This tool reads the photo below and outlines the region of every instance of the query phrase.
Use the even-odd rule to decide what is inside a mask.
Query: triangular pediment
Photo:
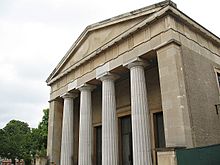
[[[119,23],[93,30],[88,32],[81,42],[78,46],[71,54],[65,62],[65,64],[60,68],[59,73],[64,71],[68,68],[76,63],[96,50],[103,45],[106,44],[125,31],[126,31],[137,24],[138,23],[142,21],[145,17],[142,16],[142,17],[127,21],[124,21]]]
[[[140,9],[114,17],[110,19],[88,26],[79,37],[66,54],[54,70],[50,75],[46,81],[49,85],[71,71],[72,70],[102,51],[107,49],[114,44],[119,42],[132,33],[145,26],[149,23],[154,21],[159,18],[169,13],[176,18],[181,22],[183,22],[192,29],[196,30],[198,32],[203,36],[204,36],[214,43],[218,45],[220,44],[220,39],[209,31],[196,22],[176,8],[176,6],[172,1],[167,0],[160,3],[156,4]]]
[[[87,27],[82,33],[63,58],[48,78],[47,81],[48,82],[58,75],[63,73],[64,72],[70,67],[78,62],[90,54],[98,49],[102,46],[109,43],[111,41],[118,36],[124,33],[141,22],[148,17],[154,13],[160,10],[171,3],[175,6],[175,4],[170,1],[165,1],[146,7],[127,13],[114,17],[104,21],[93,24]]]

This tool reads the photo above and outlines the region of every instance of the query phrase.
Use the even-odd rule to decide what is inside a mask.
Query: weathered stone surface
[[[159,151],[158,153],[157,151],[158,165],[177,165],[176,155],[175,151]]]
[[[103,125],[103,131],[103,165],[115,165],[121,162],[121,152],[118,148],[119,132],[118,118],[128,115],[132,115],[134,165],[151,164],[151,150],[155,158],[156,153],[154,151],[156,144],[154,113],[163,111],[166,147],[177,147],[181,146],[192,147],[220,143],[220,121],[214,105],[219,103],[219,89],[216,74],[220,69],[220,39],[177,10],[171,1],[166,1],[155,5],[125,14],[88,27],[73,46],[46,82],[51,86],[50,101],[50,112],[48,140],[48,157],[58,165],[60,161],[61,131],[64,137],[61,154],[61,163],[66,165],[91,164],[92,127]],[[62,110],[63,106],[60,96],[73,90],[86,83],[96,84],[97,88],[91,93],[87,91],[81,95],[81,102],[78,97],[76,102],[67,105],[64,100],[64,110]],[[139,57],[148,61],[150,65],[146,68],[134,66],[129,79],[129,70],[123,67]],[[175,164],[173,153],[158,153],[158,162],[164,164]],[[120,75],[120,79],[114,82],[111,76],[103,76],[110,72]],[[62,115],[65,123],[62,130]],[[102,82],[96,79],[102,77]],[[79,132],[79,122],[82,127]],[[69,109],[74,109],[74,114]],[[150,126],[152,135],[149,133]],[[93,103],[89,101],[94,98]],[[131,84],[132,89],[128,89]]]
[[[114,80],[116,79],[115,75],[107,74],[100,78],[102,82],[102,164],[109,165],[117,165],[119,164],[118,153],[118,120],[116,114],[116,108],[115,89]]]
[[[150,124],[149,111],[147,97],[146,83],[144,69],[144,62],[142,61],[136,61],[129,64],[128,65],[130,72],[131,94],[131,109],[132,127],[133,149],[133,161],[134,165],[144,165],[142,164],[152,165],[151,141],[150,128]]]
[[[64,100],[63,112],[63,116],[62,133],[61,148],[61,152],[60,165],[72,165],[73,163],[73,152],[74,146],[73,142],[74,142],[73,130],[74,126],[73,125],[74,121],[73,118],[74,120],[73,114],[74,116],[74,108],[73,110],[74,104],[73,100],[76,96],[77,95],[70,93],[66,93],[66,94],[62,96]]]
[[[61,139],[62,133],[62,121],[63,109],[63,105],[61,101],[54,100],[50,102],[49,116],[48,127],[48,140],[47,151],[47,155],[49,159],[50,162],[55,162],[53,163],[59,164],[60,162]]]
[[[194,137],[194,146],[203,146],[220,143],[220,126],[219,128],[220,122],[219,117],[216,113],[215,104],[219,103],[219,89],[214,68],[215,65],[217,69],[220,68],[220,63],[214,60],[210,60],[203,55],[202,50],[200,55],[194,51],[186,47],[182,47],[183,55],[183,61],[185,76],[187,95],[190,101],[190,109],[192,128],[192,133]],[[210,51],[209,56],[214,56]]]
[[[185,86],[185,81],[183,72],[182,57],[181,50],[179,46],[174,44],[170,44],[170,45],[162,48],[157,51],[158,66],[159,70],[160,82],[162,101],[162,105],[164,117],[164,122],[166,141],[166,146],[169,147],[181,146],[184,147],[191,147],[192,145],[191,125],[190,121],[189,110]]]
[[[95,87],[91,85],[85,84],[79,87],[80,93],[80,124],[79,129],[80,127],[79,134],[79,152],[78,165],[92,165],[93,147],[93,135],[92,116],[92,102],[91,93],[92,91]]]

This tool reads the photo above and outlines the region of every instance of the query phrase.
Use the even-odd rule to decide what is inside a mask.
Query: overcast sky
[[[11,119],[15,119],[27,122],[32,127],[36,127],[41,119],[43,114],[42,110],[49,107],[48,101],[49,99],[49,89],[45,82],[46,79],[70,47],[87,25],[127,12],[153,4],[161,1],[157,0],[69,0],[0,0],[0,128],[4,127]],[[176,0],[174,1],[179,9],[218,36],[220,36],[220,1],[216,0],[203,1],[201,0]]]

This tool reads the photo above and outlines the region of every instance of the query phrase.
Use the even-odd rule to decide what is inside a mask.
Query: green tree
[[[31,158],[32,160],[37,153],[40,156],[46,156],[47,141],[48,123],[49,113],[49,109],[45,109],[43,110],[44,114],[41,122],[39,123],[38,128],[34,128],[30,129],[29,125],[27,123],[16,120],[12,120],[2,129],[0,129],[0,157],[15,160],[15,158],[20,159],[24,159],[27,165],[31,164]]]
[[[41,122],[39,123],[38,128],[34,128],[30,129],[29,125],[27,123],[16,120],[12,120],[2,129],[0,129],[0,157],[15,160],[15,158],[20,159],[24,159],[26,164],[27,165],[31,164],[31,158],[32,160],[37,153],[40,156],[46,156],[47,140],[49,109],[45,109],[43,110],[44,114]]]
[[[5,155],[7,155],[6,149],[7,143],[7,138],[5,133],[3,129],[0,129],[0,153],[1,157],[5,157]]]
[[[29,137],[31,132],[30,128],[27,123],[16,120],[11,120],[0,132],[1,145],[0,156],[4,158],[9,158],[13,160],[16,158],[21,159],[23,159],[29,164],[31,160],[31,155],[29,151],[30,151],[31,145]]]
[[[44,114],[42,120],[39,124],[38,129],[40,130],[40,134],[42,138],[42,143],[46,149],[47,145],[48,128],[49,113],[49,109],[45,109],[43,110]]]
[[[32,131],[31,135],[32,143],[32,153],[33,155],[46,156],[47,141],[48,127],[49,111],[49,109],[45,109],[43,110],[44,114],[42,118],[42,121],[39,123],[38,128],[33,128]]]

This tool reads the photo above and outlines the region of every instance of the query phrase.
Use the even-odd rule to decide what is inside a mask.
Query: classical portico
[[[122,23],[116,23],[125,18],[116,18],[104,25],[98,24],[90,27],[96,29],[103,25],[106,32],[110,30],[108,24],[111,24],[111,30],[115,32],[106,37],[110,39],[113,37],[115,41],[108,42],[95,51],[89,50],[83,49],[78,52],[77,46],[73,55],[69,54],[66,61],[62,61],[57,68],[58,72],[54,73],[56,76],[50,80],[52,89],[51,94],[51,105],[54,102],[60,102],[62,108],[58,109],[51,108],[51,111],[61,111],[62,115],[62,128],[59,133],[61,137],[60,141],[56,139],[56,135],[52,135],[56,141],[56,145],[61,147],[56,153],[52,154],[51,161],[61,165],[90,165],[94,164],[113,165],[143,165],[145,164],[150,165],[155,164],[156,158],[155,148],[169,146],[185,146],[185,131],[181,132],[181,128],[185,129],[181,122],[182,118],[176,122],[176,127],[182,136],[169,143],[169,139],[164,138],[170,136],[169,132],[164,128],[163,121],[166,129],[169,124],[164,121],[162,111],[166,109],[166,97],[164,103],[161,99],[161,91],[166,83],[164,76],[167,76],[163,70],[163,66],[160,62],[164,57],[159,55],[164,51],[172,51],[172,47],[179,47],[178,42],[174,40],[171,42],[168,40],[158,40],[155,29],[159,32],[165,30],[161,35],[171,33],[155,24],[146,27],[143,22],[151,21],[151,16],[144,18],[140,18],[137,14],[137,18],[125,21],[120,28],[122,31],[118,33],[118,27]],[[97,30],[96,34],[83,34],[89,39],[78,43],[84,45],[85,48],[89,45],[94,35],[102,35]],[[164,27],[172,25],[172,19],[168,16],[163,19]],[[156,14],[150,7],[142,10],[142,14],[152,12],[152,17]],[[164,9],[171,4],[166,2],[154,9]],[[121,33],[126,26],[129,33]],[[58,122],[52,115],[52,124]],[[134,28],[134,24],[141,27],[138,31]],[[55,125],[50,125],[52,129],[56,130]],[[163,132],[157,133],[157,129]],[[98,43],[93,49],[94,49],[100,44]],[[82,53],[87,54],[82,57]],[[180,88],[177,84],[176,89]],[[156,117],[162,115],[162,118]]]
[[[97,86],[89,84],[87,82],[79,86],[75,85],[76,81],[71,84],[76,86],[71,91],[61,96],[64,100],[63,111],[63,116],[61,150],[61,156],[60,165],[73,165],[73,150],[74,146],[73,142],[74,116],[74,98],[80,97],[79,134],[79,136],[78,165],[92,165],[93,163],[94,148],[92,113],[92,92]],[[130,71],[130,78],[131,106],[130,110],[131,114],[132,137],[133,159],[132,163],[138,165],[147,164],[151,165],[153,160],[152,156],[151,145],[150,121],[149,118],[150,114],[148,106],[146,85],[144,68],[149,64],[147,61],[143,60],[138,57],[130,62],[121,67],[129,73]],[[102,127],[102,164],[111,165],[120,165],[119,154],[119,145],[118,122],[115,88],[115,81],[121,77],[117,74],[111,73],[108,67],[108,63],[96,70],[96,81],[100,81],[102,97],[101,101],[102,121],[101,123]],[[80,93],[78,97],[77,91]]]
[[[185,147],[192,147],[196,145],[195,136],[193,137],[190,113],[190,103],[188,99],[187,89],[190,82],[185,74],[186,58],[189,49],[196,48],[196,52],[206,52],[207,44],[200,48],[194,40],[193,36],[201,37],[208,32],[178,10],[172,1],[164,1],[157,4],[128,13],[88,26],[73,45],[48,78],[47,83],[51,86],[48,143],[48,153],[49,161],[61,165],[155,165],[162,160],[158,156],[158,150],[164,150],[168,148]],[[211,54],[207,55],[207,58],[214,59]],[[214,40],[216,36],[209,36]]]

